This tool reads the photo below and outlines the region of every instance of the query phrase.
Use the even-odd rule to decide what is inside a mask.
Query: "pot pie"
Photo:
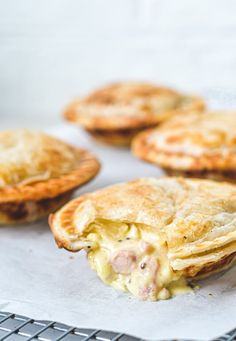
[[[42,133],[26,130],[14,130],[1,132],[0,133],[0,224],[30,222],[48,214],[64,204],[70,197],[74,190],[94,177],[99,169],[99,163],[93,155],[86,151],[78,148],[73,147],[57,139]]]
[[[153,127],[179,112],[185,112],[191,110],[200,111],[204,109],[204,102],[200,98],[179,93],[171,89],[166,88],[144,83],[117,83],[105,87],[96,91],[85,97],[73,102],[67,108],[64,115],[67,120],[83,127],[95,138],[104,142],[117,145],[128,145],[136,134],[141,131],[148,128]]]
[[[134,154],[142,159],[155,164],[163,168],[168,175],[177,175],[218,180],[222,180],[236,182],[236,112],[225,112],[207,112],[202,115],[194,113],[172,119],[155,129],[149,130],[140,134],[134,139],[132,147]]]
[[[74,252],[84,249],[87,253],[89,264],[103,281],[119,290],[127,291],[144,300],[151,300],[166,299],[176,294],[191,290],[188,284],[188,280],[210,275],[215,272],[225,269],[234,263],[236,256],[236,189],[233,185],[206,180],[168,178],[145,178],[111,186],[93,193],[87,194],[69,202],[55,214],[50,216],[49,222],[58,246]]]

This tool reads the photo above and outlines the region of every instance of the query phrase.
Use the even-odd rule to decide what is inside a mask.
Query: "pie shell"
[[[94,178],[100,169],[100,164],[93,154],[85,150],[72,147],[75,151],[80,161],[77,168],[57,178],[52,178],[45,181],[40,181],[33,183],[23,185],[9,186],[0,189],[0,224],[29,222],[34,221],[42,217],[47,215],[68,201],[73,191],[85,184]]]

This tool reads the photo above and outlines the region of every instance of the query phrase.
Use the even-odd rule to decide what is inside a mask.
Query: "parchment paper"
[[[236,267],[222,274],[217,275],[201,282],[201,288],[194,293],[181,295],[167,301],[151,302],[142,302],[131,296],[104,285],[90,269],[83,252],[74,254],[56,248],[52,235],[45,220],[34,224],[5,227],[0,228],[0,310],[22,314],[37,319],[48,319],[83,328],[97,328],[127,333],[146,339],[191,338],[189,339],[207,340],[233,329],[236,325]],[[79,146],[86,147],[95,152],[103,163],[103,167],[99,176],[91,183],[80,190],[76,194],[93,190],[112,183],[145,176],[161,176],[161,171],[156,168],[135,159],[128,150],[110,147],[95,143],[89,139],[85,133],[67,125],[64,125],[50,129],[51,133]]]

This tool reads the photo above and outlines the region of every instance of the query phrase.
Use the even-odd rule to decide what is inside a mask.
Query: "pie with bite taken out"
[[[215,273],[227,268],[233,264],[236,258],[236,187],[229,184],[206,180],[198,180],[169,177],[157,179],[153,178],[145,178],[114,185],[92,193],[86,194],[71,201],[50,217],[49,222],[56,241],[59,247],[75,252],[85,249],[89,263],[103,281],[117,289],[129,292],[143,300],[151,300],[166,299],[178,293],[189,291],[188,281]]]

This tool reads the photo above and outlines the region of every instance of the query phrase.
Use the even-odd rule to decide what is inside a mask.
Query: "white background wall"
[[[77,95],[83,94],[96,86],[110,81],[122,79],[137,79],[148,80],[173,86],[189,91],[194,91],[215,98],[226,97],[236,109],[236,0],[39,0],[0,0],[0,129],[12,126],[44,126],[60,122],[60,115],[63,108],[68,101]]]

